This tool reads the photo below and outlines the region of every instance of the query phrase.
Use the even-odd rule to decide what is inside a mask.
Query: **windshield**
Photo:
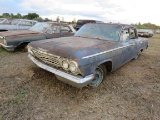
[[[78,36],[90,38],[96,38],[104,40],[118,41],[119,39],[119,35],[121,28],[122,27],[118,25],[108,24],[104,24],[100,23],[102,24],[87,24],[83,26],[78,30],[74,36]]]
[[[36,24],[28,30],[39,32],[44,32],[42,33],[46,32],[46,30],[50,28],[51,24],[47,23],[38,23]]]

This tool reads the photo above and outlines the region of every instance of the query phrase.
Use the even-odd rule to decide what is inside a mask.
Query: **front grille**
[[[35,57],[36,57],[47,64],[58,67],[60,67],[59,59],[60,58],[51,54],[49,54],[45,52],[38,50],[32,49],[32,53],[33,52]]]

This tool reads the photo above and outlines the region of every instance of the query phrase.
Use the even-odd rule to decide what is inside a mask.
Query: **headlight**
[[[72,73],[76,73],[78,70],[78,65],[75,61],[71,61],[69,65],[69,69]]]
[[[68,60],[62,60],[62,65],[63,69],[68,70],[69,66],[69,64]]]

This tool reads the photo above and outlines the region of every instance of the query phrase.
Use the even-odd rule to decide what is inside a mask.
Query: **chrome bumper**
[[[15,49],[15,47],[13,46],[8,46],[2,43],[0,43],[0,47],[1,46],[4,48],[8,51],[14,51]]]
[[[72,75],[60,70],[58,70],[55,68],[47,65],[41,62],[36,59],[30,54],[27,56],[39,67],[48,71],[52,73],[54,73],[57,78],[58,79],[66,83],[76,87],[79,88],[81,88],[88,85],[94,78],[94,75],[92,74],[87,76],[83,78],[82,76],[76,76]]]

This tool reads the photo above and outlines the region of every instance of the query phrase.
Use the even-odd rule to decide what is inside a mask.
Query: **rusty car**
[[[54,22],[39,22],[28,30],[20,30],[14,31],[0,32],[0,45],[4,48],[9,51],[15,51],[16,48],[18,48],[22,49],[26,51],[27,50],[27,46],[29,42],[35,41],[47,39],[54,38],[62,37],[73,36],[75,33],[76,32],[74,28],[70,25]]]
[[[147,49],[148,45],[148,40],[145,38],[139,38],[137,33],[137,29],[132,26],[123,24],[105,23],[90,23],[86,24],[79,29],[74,36],[54,39],[50,39],[45,41],[39,41],[33,42],[28,45],[28,52],[29,52],[28,56],[37,66],[50,72],[54,73],[57,78],[58,79],[73,86],[81,88],[81,87],[88,86],[96,87],[100,85],[100,83],[104,80],[107,73],[115,70],[132,59],[136,59],[143,50]]]
[[[0,32],[6,31],[17,30],[26,30],[30,28],[36,24],[38,22],[34,20],[22,19],[12,19],[14,20],[10,21],[10,24],[0,24]]]

